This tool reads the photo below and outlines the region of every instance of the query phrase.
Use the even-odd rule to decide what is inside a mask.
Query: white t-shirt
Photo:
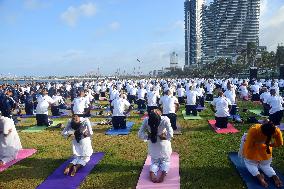
[[[85,110],[85,108],[88,108],[89,102],[89,100],[85,97],[78,97],[74,99],[72,103],[74,106],[73,105],[73,110],[74,114],[84,114]]]
[[[62,96],[55,95],[51,98],[54,100],[54,105],[56,106],[58,106],[65,101],[63,100]]]
[[[112,116],[125,116],[124,112],[126,111],[124,110],[130,106],[130,104],[126,99],[120,98],[116,98],[116,99],[112,101],[111,105],[113,106],[113,112]]]
[[[183,88],[179,88],[178,87],[177,92],[178,97],[184,97],[185,95],[185,89]]]
[[[270,96],[267,100],[267,102],[266,103],[270,105],[271,109],[269,111],[270,114],[273,114],[281,110],[283,110],[282,104],[284,103],[283,100],[283,98],[279,96]]]
[[[261,99],[263,103],[267,103],[267,99],[271,96],[269,92],[264,92],[260,95],[260,99]]]
[[[190,90],[186,92],[187,100],[187,105],[196,105],[197,95],[198,97],[198,92],[196,91]]]
[[[38,104],[37,105],[36,110],[36,114],[44,114],[48,115],[48,109],[49,105],[54,103],[54,101],[50,96],[46,95],[44,96],[40,95],[37,99]]]
[[[166,96],[162,96],[160,99],[159,104],[161,104],[163,107],[163,114],[166,114],[175,113],[176,107],[175,103],[176,104],[178,104],[178,99],[176,97],[172,96],[164,95]]]
[[[147,92],[147,102],[148,106],[157,106],[157,98],[160,98],[160,96],[155,93],[157,92],[151,91],[150,90],[148,94]]]
[[[231,105],[231,103],[229,99],[223,96],[224,97],[219,97],[214,99],[211,103],[214,107],[215,106],[216,111],[215,116],[218,117],[226,117],[230,116],[229,109],[229,105]]]
[[[145,94],[147,93],[146,89],[142,88],[143,89],[139,88],[138,91],[138,99],[143,99],[141,100],[145,99]]]
[[[236,96],[235,92],[230,90],[226,90],[224,93],[224,96],[230,100],[232,104],[236,104]]]

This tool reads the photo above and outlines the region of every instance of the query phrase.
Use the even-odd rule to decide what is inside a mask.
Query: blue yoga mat
[[[239,158],[237,152],[231,152],[230,154],[229,152],[229,157],[232,162],[235,166],[239,173],[242,179],[245,183],[248,189],[263,189],[265,188],[261,186],[256,178],[255,178],[250,174],[245,166],[243,159]],[[266,181],[269,185],[268,189],[276,189],[276,187],[273,180],[269,178],[266,177]],[[276,171],[276,173],[282,181],[284,181],[284,177],[280,173]],[[284,188],[283,186],[282,188]]]
[[[98,153],[93,153],[89,162],[82,168],[78,171],[74,177],[72,177],[69,175],[65,175],[63,174],[64,170],[67,166],[72,160],[72,158],[66,161],[58,168],[41,184],[36,188],[39,189],[77,189],[84,180],[95,166],[99,163],[99,161],[103,158],[104,154],[103,152],[96,152]]]
[[[114,128],[109,129],[106,133],[108,135],[127,135],[131,132],[130,131],[134,124],[134,122],[127,122],[126,125],[126,129],[112,129]]]

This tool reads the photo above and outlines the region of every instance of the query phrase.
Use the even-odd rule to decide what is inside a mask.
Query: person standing
[[[49,126],[50,124],[48,120],[48,110],[49,106],[53,105],[54,101],[49,95],[48,97],[48,90],[45,88],[42,89],[42,93],[37,99],[36,115],[37,125],[40,126]]]

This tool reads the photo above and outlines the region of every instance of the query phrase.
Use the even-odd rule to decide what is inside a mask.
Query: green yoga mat
[[[185,120],[200,120],[203,118],[199,116],[200,115],[194,116],[190,115],[186,115],[186,111],[184,110],[183,109],[182,113]]]
[[[45,129],[49,127],[43,126],[31,126],[33,127],[28,127],[28,128],[22,131],[22,132],[26,132],[30,133],[35,132],[41,132],[45,130]],[[60,123],[64,123],[61,121],[53,121],[53,123],[50,127],[50,128],[55,126]]]
[[[265,116],[261,114],[262,110],[260,109],[250,109],[249,111],[259,116],[263,117],[267,117],[269,116]]]

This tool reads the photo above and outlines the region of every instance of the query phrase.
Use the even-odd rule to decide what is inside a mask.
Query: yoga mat
[[[67,117],[68,115],[68,113],[66,112],[61,112],[63,113],[59,116],[48,116],[53,119],[56,118]],[[71,115],[70,114],[70,116],[71,116]]]
[[[215,132],[219,134],[228,133],[236,133],[240,131],[236,129],[233,125],[234,124],[228,123],[227,128],[223,128],[217,129],[216,125],[215,127],[216,120],[208,120],[208,122],[211,127]]]
[[[143,167],[143,169],[140,175],[139,180],[137,184],[136,189],[178,189],[180,188],[180,184],[179,165],[179,157],[178,153],[174,152],[173,152],[171,156],[171,160],[170,169],[167,175],[162,183],[154,183],[150,181],[149,175],[151,160],[150,156],[147,156],[147,158]]]
[[[250,174],[245,166],[243,159],[239,158],[237,152],[231,152],[230,154],[229,152],[229,157],[232,162],[235,166],[242,179],[245,183],[248,189],[263,189],[265,188],[261,186],[256,178],[255,178]],[[268,189],[276,189],[273,180],[266,177],[266,181],[269,185]],[[280,173],[276,171],[277,175],[279,176],[280,180],[284,181],[284,177]],[[281,188],[283,188],[282,186]]]
[[[49,128],[46,126],[31,126],[33,127],[29,127],[24,130],[20,131],[22,132],[26,132],[30,133],[35,132],[41,132],[45,130],[47,128]],[[64,121],[56,121],[58,120],[54,121],[53,119],[53,124],[50,126],[49,127],[50,128],[54,127],[58,124],[60,123],[64,123]]]
[[[144,115],[141,117],[141,120],[143,120],[147,118],[148,118],[148,114]]]
[[[263,117],[267,117],[269,116],[265,116],[261,114],[262,110],[260,109],[250,109],[249,111],[259,116]]]
[[[200,115],[194,116],[190,115],[186,115],[186,111],[184,110],[183,109],[182,113],[185,120],[200,120],[203,118],[199,116]]]
[[[21,118],[35,118],[36,117],[35,113],[34,115],[27,115],[24,114],[19,116]]]
[[[196,109],[199,110],[205,110],[206,108],[207,107],[203,107],[199,105]]]
[[[98,162],[103,158],[104,154],[103,152],[96,152],[98,153],[93,153],[90,160],[85,167],[81,168],[76,174],[73,178],[69,175],[65,175],[63,174],[64,170],[67,166],[72,160],[72,158],[66,161],[49,176],[47,178],[44,182],[37,187],[37,189],[74,189],[78,188],[85,178],[91,171]]]
[[[16,159],[11,161],[0,167],[0,172],[1,172],[7,169],[14,164],[34,154],[37,150],[35,149],[22,149],[18,152],[17,157]]]
[[[106,134],[107,135],[127,135],[129,134],[131,129],[134,124],[134,122],[127,122],[126,125],[126,129],[116,129],[116,130],[112,128],[107,131]]]

